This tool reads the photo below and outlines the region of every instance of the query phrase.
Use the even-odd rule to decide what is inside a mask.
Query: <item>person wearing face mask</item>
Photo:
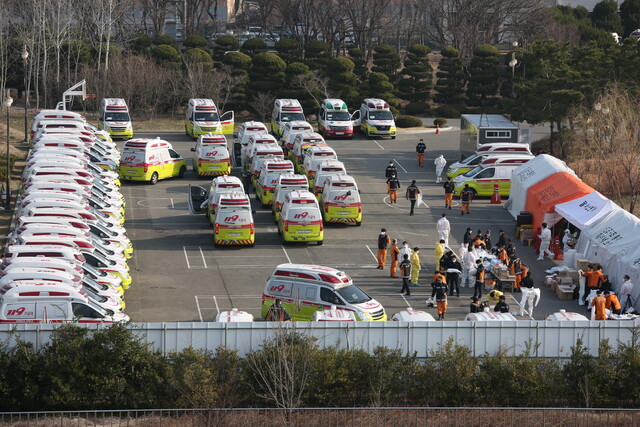
[[[408,255],[410,258],[412,252],[410,247],[409,246],[407,241],[403,241],[402,243],[402,247],[400,248],[400,252],[399,256],[400,262],[404,259],[404,255]]]
[[[387,253],[387,248],[390,244],[390,240],[389,236],[387,236],[385,228],[382,228],[380,233],[378,237],[378,245],[377,258],[378,264],[377,269],[383,269],[386,263]]]

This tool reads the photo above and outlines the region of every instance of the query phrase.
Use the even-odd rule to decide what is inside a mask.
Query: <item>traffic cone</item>
[[[554,254],[554,259],[561,260],[563,260],[563,253],[560,247],[560,241],[559,237],[554,237],[550,245],[550,249]]]
[[[501,199],[499,191],[499,184],[495,183],[497,184],[494,184],[494,191],[491,199],[490,204],[501,204]]]
[[[440,128],[439,124],[436,124],[435,133],[437,135],[441,134],[440,133]]]

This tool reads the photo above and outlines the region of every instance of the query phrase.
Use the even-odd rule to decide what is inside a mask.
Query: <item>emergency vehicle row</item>
[[[124,292],[132,283],[127,261],[133,254],[133,248],[123,226],[125,201],[119,190],[120,182],[117,171],[120,153],[108,133],[92,126],[79,114],[62,110],[43,110],[36,115],[32,129],[32,147],[27,158],[4,259],[0,267],[0,323],[59,323],[73,321],[83,323],[116,322],[130,320],[123,312],[125,308]]]
[[[339,161],[334,150],[326,144],[323,137],[314,131],[309,123],[296,121],[287,124],[285,134],[288,139],[276,140],[263,123],[253,121],[242,124],[234,148],[236,165],[242,169],[244,180],[230,176],[222,176],[215,178],[208,189],[200,186],[189,186],[189,205],[192,213],[206,213],[214,228],[214,245],[252,245],[256,242],[251,204],[246,186],[255,188],[257,199],[263,208],[271,206],[283,243],[298,242],[315,242],[320,246],[324,239],[324,223],[352,223],[358,226],[362,223],[362,206],[356,182],[346,171],[344,164]],[[196,152],[206,139],[214,139],[213,135],[200,136]]]

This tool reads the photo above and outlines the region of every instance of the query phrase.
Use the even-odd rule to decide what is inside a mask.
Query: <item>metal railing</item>
[[[91,411],[0,413],[0,426],[31,427],[49,426],[66,427],[105,426],[114,427],[137,427],[228,426],[303,426],[307,427],[348,426],[462,426],[467,427],[484,426],[545,427],[640,426],[640,410],[634,409],[528,408],[433,408],[318,408],[278,409],[173,409],[110,411]]]

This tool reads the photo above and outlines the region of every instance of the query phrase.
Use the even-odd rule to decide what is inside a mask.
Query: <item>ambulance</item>
[[[590,321],[587,317],[581,314],[573,312],[568,312],[562,309],[557,312],[551,314],[546,317],[544,321],[557,321],[561,322],[570,321]]]
[[[313,179],[315,175],[315,170],[320,162],[330,160],[338,160],[336,152],[332,148],[327,145],[320,145],[316,146],[312,146],[307,149],[304,154],[301,168],[301,172],[311,179]]]
[[[229,111],[220,115],[215,104],[212,99],[192,98],[188,102],[185,117],[185,133],[195,139],[202,135],[210,133],[215,134],[233,134],[234,126],[234,111]]]
[[[353,322],[358,320],[354,312],[345,310],[340,310],[333,304],[330,309],[326,309],[321,311],[315,311],[311,320],[315,322]]]
[[[260,172],[261,165],[267,160],[284,160],[284,155],[281,148],[276,144],[267,144],[256,146],[252,155],[252,160],[247,169],[247,171],[251,176],[251,181],[254,186],[255,187],[258,176]]]
[[[267,133],[262,134],[256,134],[250,135],[248,139],[246,144],[242,148],[242,153],[241,163],[246,170],[251,163],[253,158],[254,152],[258,146],[267,145],[274,146],[272,145],[277,145],[277,140],[271,135]]]
[[[528,144],[518,143],[488,143],[479,146],[474,154],[458,162],[453,163],[449,168],[447,172],[447,176],[453,178],[471,170],[489,156],[495,157],[500,155],[509,156],[525,155],[530,156],[532,155]]]
[[[388,136],[392,139],[396,139],[396,127],[393,115],[388,104],[384,100],[375,98],[368,98],[363,101],[359,111],[355,112],[352,117],[354,130],[358,130],[368,138]]]
[[[287,122],[298,121],[306,121],[301,104],[297,99],[276,99],[274,102],[274,106],[271,117],[271,133],[278,137],[282,136],[284,130],[284,126]]]
[[[23,280],[38,280],[42,281],[44,280],[62,285],[70,286],[77,290],[82,290],[82,280],[81,276],[71,274],[63,271],[43,268],[14,267],[14,268],[0,272],[0,287],[9,284],[14,281]]]
[[[346,169],[343,163],[337,160],[326,160],[328,161],[323,161],[318,164],[313,175],[313,179],[310,179],[310,188],[312,188],[315,195],[319,198],[323,191],[325,182],[330,176],[337,175],[347,175]]]
[[[242,159],[243,149],[247,144],[250,136],[256,134],[268,134],[269,132],[266,126],[262,122],[250,121],[242,124],[237,134],[235,135],[236,139],[233,145],[233,152],[234,166],[243,166]]]
[[[15,282],[0,289],[0,323],[10,324],[29,323],[106,323],[129,322],[129,318],[126,314],[102,308],[90,299],[84,291],[77,291],[72,288],[46,281],[42,281],[35,284]]]
[[[359,227],[362,222],[362,205],[359,193],[355,179],[348,175],[331,175],[325,182],[323,190],[320,199],[320,208],[322,212],[323,219],[325,223],[352,223]]]
[[[282,206],[278,223],[278,234],[282,236],[282,243],[286,244],[294,242],[315,242],[319,246],[323,244],[324,230],[321,213],[316,199],[313,194],[307,191],[293,191],[286,195]]]
[[[121,179],[137,181],[146,181],[152,184],[156,184],[159,180],[169,178],[176,176],[182,178],[186,171],[186,162],[173,148],[169,142],[159,139],[143,139],[139,138],[127,141],[124,145],[119,165],[119,174]]]
[[[278,175],[278,178],[274,192],[272,204],[272,212],[274,216],[276,224],[278,223],[281,209],[286,195],[294,191],[309,191],[309,186],[307,177],[303,175],[291,174]]]
[[[98,118],[101,128],[109,133],[110,136],[114,139],[129,139],[133,137],[133,130],[131,116],[130,118],[128,107],[124,99],[114,98],[104,98],[101,102],[98,114]]]
[[[215,178],[208,189],[194,185],[189,185],[188,189],[190,213],[195,214],[202,213],[206,213],[211,223],[214,223],[215,214],[220,197],[225,194],[236,192],[245,192],[243,185],[239,178],[232,176],[221,176]]]
[[[454,193],[459,195],[467,183],[473,196],[484,196],[489,197],[494,194],[494,185],[498,183],[500,196],[509,196],[511,184],[512,171],[521,165],[527,162],[535,156],[519,155],[515,156],[495,156],[487,157],[472,170],[453,179],[454,185]]]
[[[191,151],[194,152],[193,163],[193,170],[199,177],[227,175],[231,173],[231,166],[230,155],[226,143],[226,138],[222,135],[214,135],[210,133],[198,137],[198,141],[195,147],[191,148]]]
[[[220,199],[216,212],[213,225],[214,229],[214,246],[246,246],[253,247],[255,243],[255,228],[249,196],[244,193],[237,192],[223,195]]]
[[[40,122],[44,120],[57,120],[74,121],[78,121],[86,124],[86,118],[80,114],[75,112],[64,110],[40,110],[35,116],[33,120],[32,126],[30,130],[30,137],[32,138],[41,126],[39,126]]]
[[[468,314],[465,319],[467,321],[483,322],[488,321],[518,321],[512,314],[508,313],[493,312],[493,311],[488,310],[481,312]]]
[[[349,138],[353,138],[353,124],[351,115],[348,110],[347,104],[340,99],[324,99],[321,104],[318,115],[318,131],[325,139],[330,137]]]
[[[301,168],[304,154],[310,146],[326,145],[326,143],[320,134],[313,132],[305,132],[296,135],[292,149],[289,153],[289,159],[294,163],[297,173],[302,173]]]
[[[293,264],[279,264],[266,283],[262,295],[262,303],[261,316],[265,317],[269,309],[276,299],[280,299],[284,308],[292,319],[296,321],[308,321],[313,319],[314,314],[318,311],[331,310],[333,305],[338,310],[353,312],[359,321],[387,321],[387,315],[382,305],[359,288],[353,284],[351,277],[344,272],[333,268],[315,265]]]
[[[292,174],[294,170],[292,162],[288,160],[266,160],[262,163],[260,172],[255,186],[256,196],[260,202],[262,207],[271,206],[275,189],[278,181],[278,177],[285,174]]]
[[[289,153],[292,150],[296,135],[300,133],[309,132],[314,132],[312,125],[305,121],[293,121],[285,124],[283,133],[279,140],[279,144],[281,145],[287,157]]]

